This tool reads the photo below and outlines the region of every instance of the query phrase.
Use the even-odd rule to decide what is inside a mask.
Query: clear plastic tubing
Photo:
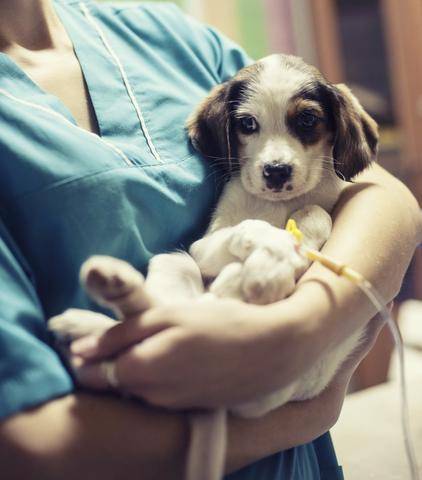
[[[400,391],[401,395],[401,413],[402,427],[406,453],[410,470],[410,476],[411,480],[420,480],[416,458],[415,451],[410,429],[409,410],[405,372],[405,362],[403,341],[398,327],[389,310],[385,307],[386,303],[369,281],[365,280],[356,283],[362,291],[363,291],[379,312],[389,327],[397,349],[399,361]]]

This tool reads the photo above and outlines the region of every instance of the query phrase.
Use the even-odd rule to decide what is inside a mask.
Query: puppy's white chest
[[[326,177],[323,185],[306,194],[288,201],[279,201],[275,202],[259,198],[246,191],[241,182],[240,178],[234,178],[229,181],[223,192],[209,228],[208,234],[222,228],[236,225],[244,220],[249,219],[255,219],[265,221],[276,227],[284,228],[287,221],[293,213],[307,205],[318,205],[326,211],[330,213],[344,185],[335,175]]]
[[[289,215],[294,211],[288,203],[280,202],[272,202],[258,198],[245,191],[239,179],[232,179],[226,186],[214,215],[210,228],[210,232],[214,231],[227,226],[234,226],[247,219],[253,219],[262,220],[267,222],[274,226],[282,228],[284,227]]]

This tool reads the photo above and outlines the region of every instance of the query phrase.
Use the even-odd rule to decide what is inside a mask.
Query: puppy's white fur
[[[376,143],[376,126],[349,91],[323,82],[322,77],[314,70],[293,57],[273,56],[261,61],[255,71],[240,74],[243,89],[235,101],[228,97],[229,84],[217,87],[189,121],[190,134],[195,145],[204,151],[203,132],[211,132],[220,117],[218,111],[214,121],[207,109],[216,108],[211,102],[236,103],[236,107],[220,121],[226,123],[221,133],[215,133],[221,142],[235,142],[238,168],[226,185],[205,236],[192,245],[188,255],[179,253],[159,255],[153,258],[146,281],[146,287],[150,295],[163,304],[183,299],[197,298],[204,294],[203,278],[212,280],[209,291],[205,296],[232,297],[252,303],[264,304],[280,300],[292,293],[297,279],[308,266],[308,261],[298,254],[292,237],[283,228],[288,218],[294,218],[305,235],[305,241],[309,247],[320,249],[331,233],[331,219],[329,215],[345,183],[341,178],[341,168],[348,172],[362,170],[371,159],[361,158],[361,167],[346,165],[347,152],[341,151],[341,135],[347,135],[347,127],[355,131],[353,139],[343,138],[344,148],[356,148],[356,155],[364,156],[371,150],[370,139],[364,137],[372,133]],[[260,416],[291,400],[301,400],[316,396],[326,387],[343,361],[356,347],[364,332],[358,331],[342,343],[324,354],[313,366],[311,370],[291,384],[271,394],[233,409],[236,414],[248,417]],[[320,137],[311,142],[305,142],[292,133],[287,120],[293,99],[315,82],[320,82],[337,103],[330,107],[335,113],[328,111]],[[292,176],[279,188],[269,187],[263,174],[264,167],[279,162],[293,167]],[[203,452],[204,444],[191,446],[190,480],[215,479],[222,474],[222,464],[212,470],[202,463],[200,475],[192,465],[197,465],[198,450]],[[260,127],[258,133],[251,135],[230,131],[238,120],[246,116],[254,116]],[[77,336],[74,322],[70,322],[68,315],[61,320],[56,318],[51,326],[54,331]],[[99,258],[94,268],[106,271],[113,259]],[[197,430],[207,429],[207,422],[196,422],[193,438],[201,437]],[[232,145],[227,145],[227,156],[231,157]],[[201,121],[208,122],[200,134]],[[220,160],[231,161],[222,152]],[[307,99],[310,106],[317,99]],[[335,153],[344,159],[332,158]],[[225,422],[225,415],[216,415]],[[216,428],[222,436],[224,429]],[[86,323],[82,329],[86,334]]]

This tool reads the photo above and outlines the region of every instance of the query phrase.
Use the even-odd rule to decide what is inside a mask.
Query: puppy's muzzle
[[[264,166],[263,171],[263,176],[267,187],[274,190],[281,190],[286,182],[292,178],[293,168],[290,164],[277,163],[279,164],[269,164]]]

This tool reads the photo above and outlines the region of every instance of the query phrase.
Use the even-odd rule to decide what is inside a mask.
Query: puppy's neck
[[[339,197],[341,192],[348,183],[339,178],[334,171],[326,171],[316,186],[310,191],[291,200],[291,204],[296,210],[305,206],[313,204],[320,206],[329,213],[332,211]]]
[[[335,172],[327,171],[321,178],[317,185],[311,190],[301,195],[287,200],[273,201],[263,199],[247,191],[243,185],[240,176],[233,177],[227,184],[226,189],[231,189],[238,194],[243,191],[242,195],[250,197],[248,203],[252,202],[256,202],[264,208],[274,208],[281,207],[286,209],[291,213],[307,205],[315,204],[320,206],[330,213],[338,199],[341,192],[347,184],[336,175]]]
[[[208,233],[224,227],[235,225],[246,219],[258,219],[267,221],[275,226],[284,226],[289,217],[296,211],[307,205],[319,205],[328,212],[331,212],[340,194],[346,183],[339,179],[334,172],[325,175],[313,190],[302,195],[289,200],[276,202],[263,199],[256,196],[250,193],[244,188],[240,178],[238,175],[232,177],[226,185],[224,189],[211,223]]]

